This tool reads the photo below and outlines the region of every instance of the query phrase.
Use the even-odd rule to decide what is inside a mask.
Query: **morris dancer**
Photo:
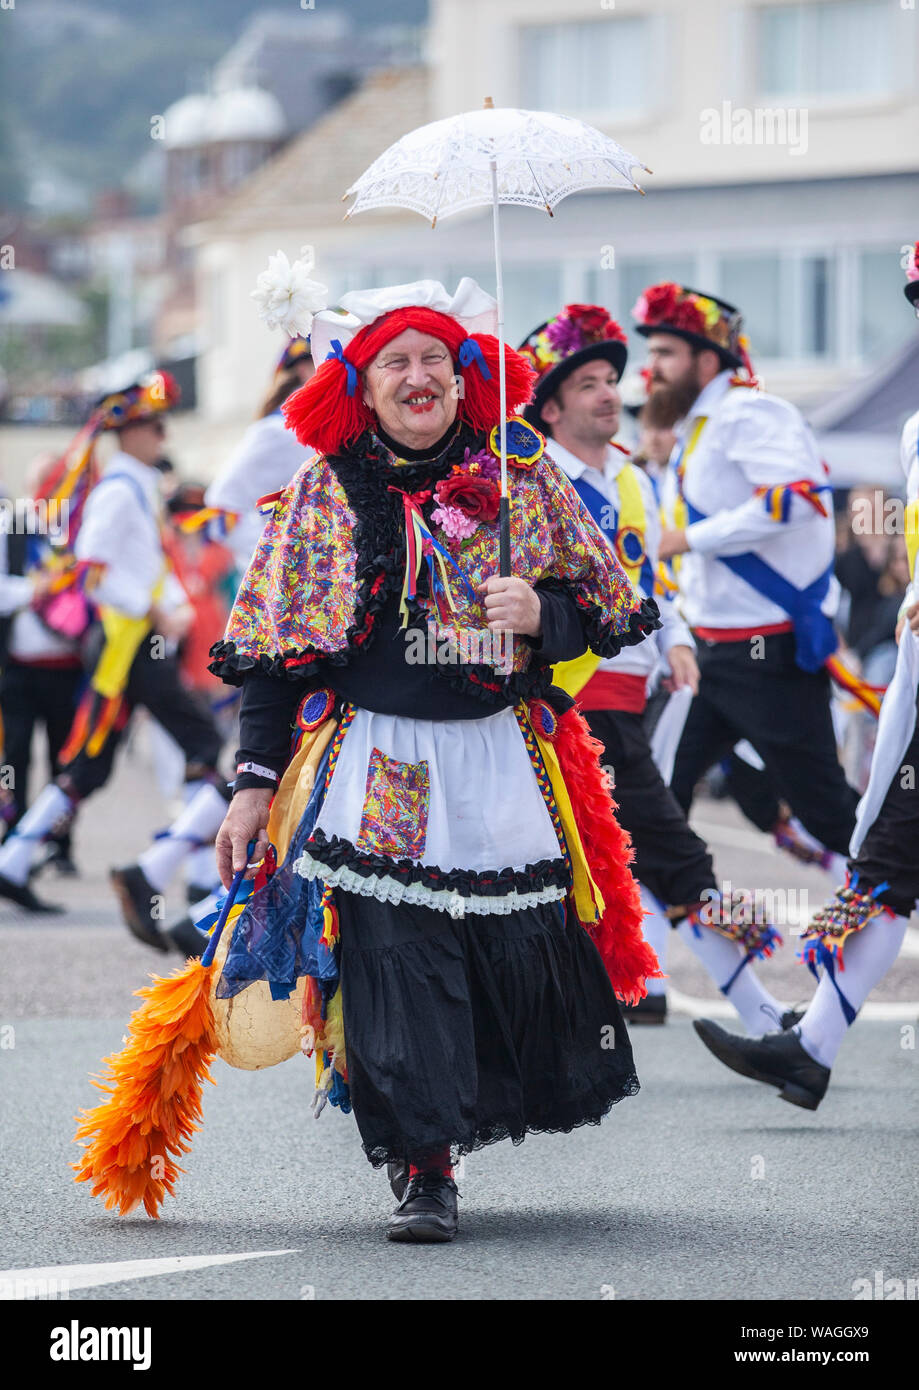
[[[916,562],[919,545],[919,411],[906,421],[901,438],[901,461],[906,479],[907,499],[905,532],[911,579],[897,628],[899,646],[895,674],[883,701],[868,786],[858,808],[845,886],[816,914],[803,937],[803,957],[815,975],[823,967],[817,990],[800,1024],[782,1037],[739,1039],[708,1019],[694,1025],[708,1048],[733,1071],[778,1088],[782,1099],[814,1111],[824,1097],[840,1045],[870,992],[891,967],[902,945],[910,915],[919,901],[919,796],[914,772],[919,764],[919,723],[916,718],[919,683],[919,592]],[[912,251],[904,292],[912,305],[919,305],[919,242]]]
[[[466,278],[452,296],[434,281],[346,295],[341,304],[355,317],[321,312],[311,324],[314,350],[320,328],[330,351],[312,380],[285,403],[287,424],[319,451],[282,492],[255,554],[211,669],[243,687],[239,765],[232,803],[217,842],[222,881],[264,855],[269,808],[288,759],[292,727],[326,731],[327,749],[276,895],[236,928],[218,995],[242,974],[295,978],[315,918],[340,961],[346,1071],[363,1148],[374,1167],[387,1163],[399,1203],[386,1232],[393,1241],[446,1241],[458,1230],[452,1157],[499,1139],[599,1122],[614,1103],[639,1088],[614,988],[633,999],[657,966],[641,934],[637,893],[589,735],[564,695],[551,687],[551,664],[591,649],[609,657],[658,626],[654,603],[639,601],[574,490],[544,452],[544,438],[518,418],[508,422],[512,577],[498,576],[499,362],[494,301]],[[308,1019],[309,1037],[321,1036],[338,1006],[334,979],[321,978]],[[533,374],[517,353],[505,348],[508,404],[527,400]],[[473,638],[502,650],[458,663],[455,644]],[[589,899],[604,884],[605,911],[598,926]],[[601,854],[588,869],[583,850],[595,835]]]
[[[846,781],[838,760],[830,710],[827,663],[838,645],[831,618],[838,592],[833,576],[834,526],[822,496],[830,490],[810,432],[795,407],[758,389],[747,357],[740,313],[729,304],[669,282],[647,288],[634,308],[639,332],[649,339],[650,386],[659,404],[669,403],[677,427],[678,447],[670,471],[687,524],[662,533],[661,558],[680,557],[679,580],[683,611],[699,643],[700,682],[677,753],[672,784],[678,800],[688,810],[698,778],[744,737],[757,750],[774,785],[808,832],[829,849],[843,854],[852,832],[858,795]]]
[[[686,816],[657,769],[643,720],[649,679],[662,664],[668,686],[694,692],[699,684],[693,639],[672,598],[658,595],[663,626],[660,633],[610,659],[576,662],[557,671],[556,680],[575,695],[593,733],[603,742],[605,759],[614,774],[614,794],[621,822],[632,838],[636,856],[632,869],[641,884],[645,915],[644,932],[661,961],[665,959],[670,930],[673,926],[706,968],[753,1035],[795,1020],[759,981],[749,961],[772,952],[777,936],[769,925],[732,923],[731,914],[713,910],[719,896],[707,847],[689,825]],[[621,399],[618,387],[627,359],[626,336],[600,305],[570,305],[531,333],[519,349],[539,374],[526,418],[551,437],[551,452],[602,531],[641,599],[653,594],[660,526],[654,490],[648,475],[629,460],[628,451],[613,440],[619,426]],[[666,1012],[665,980],[648,982],[648,995],[626,1014],[630,1022],[664,1023]]]
[[[161,896],[172,876],[192,849],[213,839],[226,811],[228,788],[216,768],[221,740],[208,710],[180,684],[177,658],[166,653],[164,639],[180,637],[192,616],[184,591],[166,567],[160,533],[161,503],[156,465],[162,451],[165,412],[178,401],[178,389],[167,373],[156,374],[102,400],[88,426],[90,445],[100,432],[115,431],[119,446],[86,501],[74,547],[77,562],[97,577],[91,596],[99,616],[92,673],[60,757],[62,773],[46,786],[0,848],[0,895],[34,911],[37,903],[28,883],[29,871],[49,833],[72,816],[76,805],[108,782],[118,745],[134,705],[143,705],[179,743],[187,758],[187,807],[165,833],[130,866],[110,872],[129,930],[145,943],[165,952],[171,944],[159,928]]]

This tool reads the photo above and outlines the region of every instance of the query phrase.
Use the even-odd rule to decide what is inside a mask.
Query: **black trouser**
[[[33,735],[37,724],[45,725],[52,776],[56,776],[60,770],[58,757],[70,728],[83,673],[79,667],[44,667],[9,661],[0,680],[0,705],[2,709],[4,729],[4,760],[12,774],[12,789],[15,800],[15,824],[27,808],[28,782]]]
[[[699,694],[694,697],[676,756],[672,784],[677,800],[688,812],[697,782],[709,767],[727,755],[739,739],[746,738],[760,755],[776,794],[785,799],[806,829],[831,851],[846,855],[853,828],[859,795],[847,782],[838,760],[830,709],[830,681],[825,670],[808,674],[794,663],[794,635],[788,632],[753,640],[720,643],[698,642],[698,658],[701,674]]]
[[[697,904],[705,891],[715,887],[711,855],[702,839],[690,828],[684,812],[661,777],[653,758],[641,714],[619,711],[583,711],[592,732],[604,744],[604,762],[612,767],[614,780],[613,796],[618,805],[620,823],[631,836],[636,855],[632,867],[636,878],[667,907]]]
[[[899,915],[908,917],[919,899],[919,788],[916,783],[919,766],[919,708],[916,722],[909,745],[893,778],[877,817],[866,834],[858,855],[848,865],[859,874],[859,888],[875,888],[886,881],[889,885],[878,897]]]
[[[153,657],[150,640],[144,639],[131,667],[124,695],[126,712],[130,712],[136,706],[143,706],[179,744],[186,758],[186,778],[193,780],[207,774],[214,775],[221,748],[221,738],[212,714],[204,698],[182,685],[177,657]],[[127,722],[123,720],[110,732],[102,749],[94,758],[80,751],[65,768],[61,779],[68,791],[81,799],[102,787],[108,779]],[[225,784],[220,780],[215,783],[227,795]]]

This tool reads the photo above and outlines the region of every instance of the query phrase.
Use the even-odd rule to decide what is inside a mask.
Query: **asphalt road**
[[[382,1234],[393,1204],[384,1175],[365,1163],[353,1119],[328,1110],[315,1122],[307,1109],[313,1068],[298,1058],[263,1073],[238,1073],[218,1061],[205,1097],[205,1123],[161,1221],[113,1216],[71,1179],[73,1114],[98,1098],[88,1081],[105,1055],[119,1049],[136,989],[164,959],[144,950],[121,926],[104,877],[108,864],[126,861],[168,817],[140,738],[111,785],[86,810],[77,832],[80,881],[42,879],[41,889],[70,907],[64,918],[35,922],[0,906],[0,1145],[0,1294],[29,1277],[68,1281],[71,1299],[692,1299],[851,1299],[858,1279],[919,1277],[915,1222],[919,1193],[915,1148],[919,1054],[919,957],[915,935],[843,1047],[827,1099],[815,1115],[781,1103],[773,1091],[726,1072],[697,1042],[687,1013],[717,1012],[723,1001],[678,941],[670,954],[673,1011],[667,1026],[632,1033],[642,1092],[617,1106],[603,1124],[563,1136],[532,1136],[520,1147],[500,1143],[467,1159],[461,1177],[461,1236],[446,1248],[393,1245]],[[723,804],[704,803],[697,816],[711,833],[719,872],[739,885],[807,888],[813,907],[828,887],[822,874],[788,863]],[[809,997],[811,987],[790,940],[762,969],[771,988],[789,1000]]]

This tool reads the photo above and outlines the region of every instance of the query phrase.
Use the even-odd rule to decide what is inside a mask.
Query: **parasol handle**
[[[510,532],[509,499],[506,493],[500,497],[499,504],[499,573],[501,577],[510,577],[511,572],[510,561]]]
[[[234,904],[248,866],[244,865],[234,876],[226,895],[222,909],[213,929],[210,938],[201,958],[201,966],[207,968],[212,964],[217,947],[229,914]],[[254,852],[255,842],[250,840],[247,850],[247,859]]]

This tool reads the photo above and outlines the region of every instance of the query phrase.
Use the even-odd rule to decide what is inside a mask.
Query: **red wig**
[[[375,423],[372,409],[363,402],[359,374],[352,393],[348,394],[349,365],[358,375],[388,343],[410,327],[439,339],[449,348],[463,383],[458,404],[458,416],[476,430],[489,430],[500,421],[498,340],[491,334],[468,335],[456,319],[421,305],[396,309],[362,328],[345,348],[342,358],[330,357],[320,365],[311,380],[289,396],[281,408],[287,424],[301,443],[329,456],[337,453]],[[522,356],[505,344],[506,400],[510,411],[528,401],[535,374]],[[472,346],[462,354],[469,360],[464,364],[457,359],[465,342]]]

